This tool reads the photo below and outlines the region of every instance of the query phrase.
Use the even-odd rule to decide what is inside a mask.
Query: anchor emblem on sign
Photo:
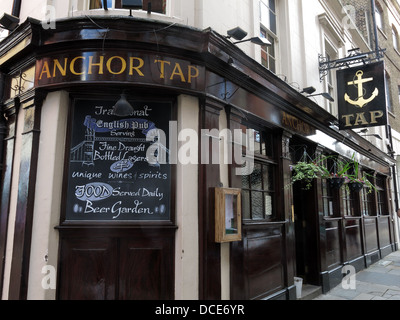
[[[365,94],[363,84],[368,82],[373,81],[373,78],[362,78],[364,73],[361,70],[356,73],[356,75],[358,79],[348,83],[349,86],[354,85],[354,86],[358,86],[358,99],[356,100],[352,100],[346,92],[345,97],[345,101],[351,104],[359,107],[362,108],[367,104],[375,99],[379,94],[379,91],[376,87],[370,98],[366,99],[364,98]]]

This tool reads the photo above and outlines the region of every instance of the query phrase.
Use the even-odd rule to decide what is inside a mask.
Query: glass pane
[[[274,59],[270,57],[269,62],[269,70],[274,73],[276,73],[276,64]]]
[[[102,0],[90,0],[89,9],[98,9],[103,7],[102,2]]]
[[[275,44],[274,46],[275,39],[270,35],[267,36],[268,40],[271,44],[271,46],[268,46],[268,52],[270,56],[275,57]]]
[[[261,0],[260,5],[260,19],[262,24],[269,29],[270,29],[270,18],[269,11],[270,13],[268,6],[266,6]]]
[[[252,218],[255,220],[259,220],[264,219],[263,208],[263,193],[261,192],[252,192],[251,196],[252,206]]]
[[[242,175],[242,188],[247,189],[251,188],[250,187],[249,178],[251,176],[247,175]]]
[[[260,154],[261,146],[261,135],[259,131],[254,131],[254,143],[255,141],[254,152],[256,154]]]
[[[251,219],[250,210],[250,192],[248,191],[242,191],[242,200],[241,198],[242,204],[242,209],[243,219]]]
[[[266,190],[273,191],[274,189],[273,178],[272,167],[267,165],[264,165],[263,168],[263,172],[264,190]]]
[[[276,15],[274,14],[276,13],[270,12],[270,25],[269,27],[271,31],[275,34],[277,34],[277,30],[276,25],[277,27],[276,19]]]
[[[276,13],[275,2],[275,0],[269,0],[269,6],[272,12]]]
[[[251,189],[256,190],[262,190],[262,173],[261,166],[260,164],[256,164],[255,163],[253,172],[251,175]]]
[[[264,195],[265,203],[265,217],[268,218],[272,216],[273,214],[273,209],[272,196],[270,194],[266,194]]]
[[[236,220],[237,214],[236,210],[237,206],[237,195],[229,194],[228,193],[225,197],[225,232],[227,235],[230,234],[237,234],[238,230],[237,229],[237,218]]]

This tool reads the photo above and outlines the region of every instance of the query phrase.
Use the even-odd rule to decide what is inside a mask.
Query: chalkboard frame
[[[72,136],[74,125],[73,120],[76,106],[79,101],[107,100],[116,102],[121,96],[109,94],[104,95],[100,94],[92,95],[70,93],[70,105],[68,113],[68,118],[66,134],[63,180],[62,197],[60,215],[60,227],[76,226],[89,226],[91,225],[98,226],[167,226],[176,227],[176,164],[170,164],[170,169],[169,216],[169,220],[117,220],[119,221],[95,219],[81,220],[68,219],[67,214],[67,201],[69,178],[69,171],[70,159],[69,155],[72,145]],[[170,117],[169,121],[177,121],[177,98],[173,95],[154,96],[142,95],[131,96],[128,91],[127,98],[130,103],[134,103],[140,101],[148,103],[161,103],[170,105]]]

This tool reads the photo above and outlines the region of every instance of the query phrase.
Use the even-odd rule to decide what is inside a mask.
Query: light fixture
[[[247,39],[235,42],[233,43],[236,44],[237,44],[250,41],[251,42],[261,46],[264,45],[271,46],[272,44],[265,38],[264,38],[257,36],[258,37],[254,37]]]
[[[309,94],[309,95],[314,93],[316,90],[317,89],[312,86],[304,88],[303,89],[300,93],[305,93]]]
[[[9,14],[5,13],[4,13],[2,17],[0,19],[0,27],[7,30],[12,31],[18,26],[19,22],[19,18]]]
[[[248,33],[239,27],[237,27],[227,31],[228,36],[225,38],[234,38],[236,40],[240,40],[244,39],[247,35]]]
[[[122,0],[122,8],[126,9],[130,9],[130,16],[132,16],[132,10],[136,10],[144,8],[143,7],[143,1],[141,0]]]
[[[121,97],[114,106],[113,109],[113,114],[119,116],[131,116],[134,110],[130,103],[127,101],[126,94],[124,93],[120,95],[122,96]]]
[[[333,97],[328,93],[318,93],[320,94],[315,94],[307,96],[309,99],[309,97],[322,96],[326,99],[330,101],[330,102],[334,102],[335,101]]]

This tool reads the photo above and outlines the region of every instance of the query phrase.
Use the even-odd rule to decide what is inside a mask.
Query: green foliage
[[[293,184],[297,181],[303,181],[305,184],[305,190],[309,190],[312,186],[312,183],[313,179],[317,178],[323,175],[324,174],[326,169],[315,162],[309,162],[311,163],[303,162],[299,162],[295,165],[290,167],[293,173],[293,175],[291,180]]]
[[[372,176],[364,172],[361,179],[359,178],[360,174],[359,169],[359,164],[355,159],[354,154],[350,161],[340,161],[335,158],[330,156],[308,162],[304,159],[301,161],[290,167],[292,173],[291,184],[301,180],[304,184],[304,190],[309,190],[312,186],[313,179],[318,178],[324,179],[337,178],[345,178],[345,184],[347,184],[355,182],[364,185],[368,188],[368,192],[372,192],[375,187],[368,178]],[[334,163],[333,170],[326,168],[323,164],[329,159],[333,159]]]

